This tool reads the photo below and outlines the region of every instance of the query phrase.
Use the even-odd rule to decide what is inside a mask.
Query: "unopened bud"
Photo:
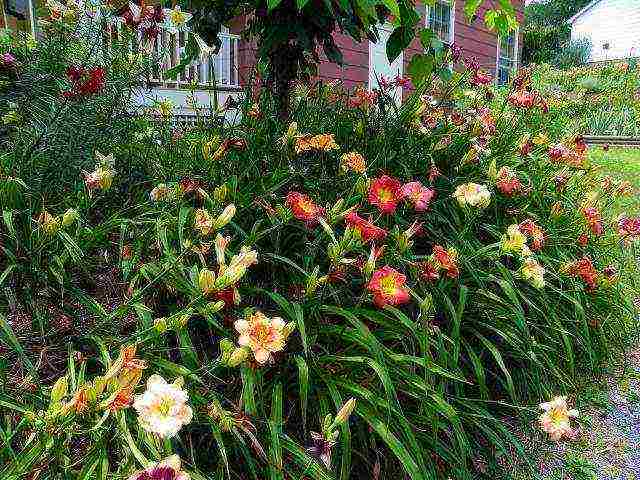
[[[236,208],[234,204],[229,204],[218,217],[215,221],[214,225],[214,229],[220,229],[227,225],[231,220],[234,216],[236,212]]]
[[[50,399],[52,404],[59,403],[66,394],[68,389],[68,381],[65,375],[57,380],[52,388]]]
[[[63,215],[62,220],[62,224],[65,228],[71,225],[76,222],[76,221],[79,217],[79,215],[76,209],[71,209],[70,207]]]
[[[167,331],[168,328],[167,319],[163,317],[159,318],[154,319],[154,327],[157,332],[161,334]]]
[[[215,291],[215,283],[216,279],[215,274],[213,271],[206,269],[202,269],[199,274],[198,281],[199,287],[203,294],[203,295],[207,296]]]
[[[356,405],[356,401],[353,397],[346,402],[337,414],[335,418],[334,424],[337,425],[343,424],[347,422],[354,409]]]
[[[249,354],[249,349],[242,347],[238,347],[231,354],[227,363],[229,367],[236,367],[242,363],[248,358]]]

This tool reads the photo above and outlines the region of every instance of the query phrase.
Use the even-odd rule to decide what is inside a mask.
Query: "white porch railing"
[[[194,83],[201,87],[213,86],[235,88],[239,87],[238,60],[239,36],[227,33],[220,33],[222,45],[218,53],[203,59],[198,59],[187,67],[175,80],[163,78],[162,72],[179,65],[187,40],[187,34],[183,32],[172,34],[163,31],[159,33],[154,48],[162,60],[160,70],[151,80],[158,85],[167,88],[180,88],[186,84]]]
[[[159,69],[152,75],[151,82],[157,87],[173,89],[181,89],[190,84],[194,84],[203,89],[210,88],[214,86],[235,89],[240,87],[238,67],[238,55],[240,36],[224,32],[219,35],[222,44],[218,53],[211,55],[204,59],[199,58],[188,66],[183,73],[179,74],[175,79],[169,79],[164,77],[163,73],[179,64],[186,46],[188,32],[179,32],[174,34],[164,31],[159,31],[153,46],[153,52],[160,60]],[[116,26],[116,35],[121,39],[122,26],[119,22]]]

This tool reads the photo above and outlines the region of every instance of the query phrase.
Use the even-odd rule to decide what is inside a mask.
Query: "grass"
[[[601,148],[594,148],[591,153],[590,158],[593,163],[601,167],[603,175],[611,175],[615,178],[621,180],[627,180],[633,184],[636,194],[628,197],[622,198],[614,208],[617,210],[615,214],[624,213],[633,216],[640,214],[640,204],[637,193],[640,189],[640,149],[634,148],[611,148],[606,151]]]

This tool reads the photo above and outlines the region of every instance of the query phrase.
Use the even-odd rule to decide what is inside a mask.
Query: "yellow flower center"
[[[549,416],[553,424],[558,425],[559,425],[567,421],[568,417],[565,411],[560,409],[554,409],[549,412]]]
[[[182,12],[177,10],[173,10],[171,13],[171,21],[176,25],[181,25],[185,23],[186,21],[186,15]]]
[[[253,326],[252,337],[257,344],[262,345],[267,344],[271,335],[271,328],[267,325],[263,323],[260,323]]]
[[[394,277],[390,275],[380,278],[380,289],[382,293],[388,296],[393,296],[396,292],[397,287],[396,282]]]
[[[383,188],[378,191],[378,197],[380,202],[382,203],[386,203],[392,200],[393,198],[393,193],[388,189]]]
[[[174,403],[175,402],[171,399],[167,398],[163,398],[158,407],[158,412],[163,416],[168,416],[171,409]]]

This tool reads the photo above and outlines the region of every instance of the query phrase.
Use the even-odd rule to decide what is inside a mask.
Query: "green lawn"
[[[617,180],[628,180],[633,184],[636,191],[634,195],[620,199],[617,209],[620,213],[625,212],[630,216],[640,214],[640,203],[638,195],[638,191],[640,191],[640,148],[612,148],[606,151],[599,147],[591,149],[590,158],[593,163],[602,167],[603,171],[603,175],[611,175]]]

